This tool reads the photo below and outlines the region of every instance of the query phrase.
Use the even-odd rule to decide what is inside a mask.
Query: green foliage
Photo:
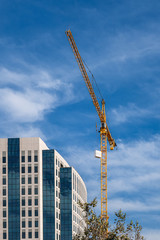
[[[79,203],[79,204],[83,211],[85,216],[86,227],[83,235],[78,234],[73,237],[73,240],[143,240],[144,238],[141,234],[142,227],[140,226],[138,222],[135,223],[134,224],[132,220],[128,225],[126,222],[126,213],[124,213],[120,210],[118,210],[120,211],[115,213],[115,217],[114,224],[112,225],[108,225],[108,224],[105,220],[100,217],[102,216],[97,216],[94,210],[95,206],[96,208],[97,202],[95,198],[91,203],[83,203],[85,204]],[[108,228],[108,232],[107,234],[107,230]]]

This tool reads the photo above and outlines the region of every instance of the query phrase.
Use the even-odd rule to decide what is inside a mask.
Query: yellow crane
[[[100,132],[101,144],[101,217],[107,220],[108,222],[107,202],[107,138],[110,145],[110,149],[113,150],[116,145],[115,141],[112,137],[106,122],[105,106],[105,102],[103,98],[102,101],[102,109],[100,106],[96,96],[89,78],[82,59],[80,55],[77,47],[72,34],[70,30],[68,30],[65,32],[76,59],[81,72],[93,102],[101,122]]]

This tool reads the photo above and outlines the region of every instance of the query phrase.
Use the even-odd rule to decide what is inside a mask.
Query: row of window
[[[32,206],[32,199],[28,199],[28,206]],[[38,206],[38,199],[36,199],[38,198],[34,199],[34,205],[37,206]],[[25,206],[26,204],[26,200],[24,199],[22,199],[22,206]]]
[[[32,162],[32,158],[30,153],[29,152],[30,156],[29,154],[27,158],[28,162]],[[38,162],[38,155],[34,155],[34,162]],[[24,163],[26,159],[25,160],[25,155],[22,155],[21,158],[21,162],[23,162]],[[2,159],[2,163],[6,163],[6,156],[3,156]],[[22,154],[24,154],[23,152]]]
[[[26,217],[26,210],[24,209],[22,209],[22,217]],[[32,217],[32,209],[29,209],[28,212],[28,217]],[[37,218],[38,214],[38,209],[35,209],[34,212],[34,216],[36,216]]]
[[[32,184],[32,177],[30,176],[28,176],[28,184]],[[21,184],[25,184],[26,183],[25,178],[26,177],[22,177],[21,180]],[[35,176],[34,179],[34,183],[37,184],[38,184],[38,176]]]
[[[30,220],[32,219],[28,220],[28,228],[32,228],[32,220]],[[26,228],[26,222],[24,219],[22,222],[22,228]],[[38,225],[38,220],[35,220],[34,225],[36,228],[37,228],[39,224]]]
[[[25,173],[26,171],[25,170],[25,166],[22,166],[21,169],[21,173]],[[32,173],[32,166],[28,166],[28,173]],[[34,166],[34,173],[38,173],[38,166]]]
[[[24,163],[26,159],[25,160],[25,156],[21,156],[21,162]],[[28,162],[32,162],[32,157],[30,156],[28,156],[28,160],[27,158]],[[34,156],[34,162],[38,162],[38,156]]]
[[[30,230],[28,233],[28,238],[32,238],[32,232]],[[22,232],[22,239],[25,239],[26,237],[26,232]],[[36,230],[35,235],[35,236],[33,237],[38,238],[38,232]]]
[[[32,195],[32,188],[30,187],[28,187],[28,195]],[[24,188],[21,189],[21,194],[24,195],[26,194],[26,189]],[[37,195],[38,193],[38,187],[35,187],[34,190],[34,194]]]

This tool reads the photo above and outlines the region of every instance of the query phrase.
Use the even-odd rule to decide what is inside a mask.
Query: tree
[[[85,217],[86,227],[85,227],[83,235],[81,234],[76,234],[73,238],[73,240],[125,240],[143,240],[144,238],[141,234],[142,227],[140,226],[138,222],[135,223],[134,224],[132,220],[131,222],[127,224],[126,221],[126,213],[123,213],[120,209],[119,211],[115,213],[115,218],[114,223],[113,225],[109,225],[105,220],[100,217],[102,216],[97,216],[94,210],[95,206],[96,208],[97,202],[95,198],[91,203],[83,203],[85,204],[79,203],[79,204],[83,211]],[[108,228],[108,232],[107,234],[107,230]]]

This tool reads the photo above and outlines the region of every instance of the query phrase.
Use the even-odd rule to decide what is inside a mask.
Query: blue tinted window
[[[6,228],[7,227],[7,223],[5,222],[3,222],[3,228]]]
[[[31,228],[32,226],[32,221],[30,219],[28,222],[28,227]]]
[[[2,162],[5,163],[6,163],[6,157],[2,157]]]
[[[39,205],[38,204],[38,199],[35,199],[35,206]]]
[[[28,232],[28,238],[32,238],[32,232]]]
[[[38,173],[38,166],[35,166],[34,168],[34,172],[37,173]]]
[[[35,232],[35,238],[38,238],[38,232]]]
[[[54,201],[55,203],[54,188],[54,150],[44,150],[43,153],[43,198],[43,239],[54,240],[55,240],[55,206]]]
[[[38,156],[34,156],[34,162],[38,162]]]
[[[25,228],[25,221],[22,221],[22,228]]]
[[[31,162],[31,156],[28,156],[28,162]]]
[[[6,196],[6,189],[3,189],[3,196]]]
[[[6,167],[3,167],[3,174],[6,174]]]
[[[35,191],[36,196],[38,193],[38,188],[36,186]]]
[[[22,177],[21,182],[23,184],[25,184],[25,177]]]
[[[32,193],[32,189],[30,188],[28,188],[28,195],[31,195]]]
[[[5,233],[7,232],[3,233],[3,239],[7,239],[7,233]]]
[[[6,210],[3,210],[3,217],[7,217]]]
[[[28,210],[28,216],[31,217],[32,215],[32,210]]]
[[[35,227],[38,227],[38,221],[39,220],[35,221]]]
[[[37,184],[38,184],[38,176],[36,176],[34,180],[34,183]]]
[[[22,206],[25,206],[25,199],[22,199]]]
[[[22,239],[25,239],[25,232],[22,232]]]
[[[25,188],[22,188],[22,195],[25,195]]]
[[[3,206],[6,206],[6,200],[3,200]]]
[[[28,199],[28,206],[32,206],[32,199]]]
[[[22,210],[22,217],[25,217],[25,210]]]
[[[35,216],[38,216],[38,210],[35,210]]]
[[[32,182],[32,178],[30,177],[28,177],[28,184],[31,184]]]
[[[30,165],[28,168],[28,173],[31,173],[32,170]]]
[[[6,178],[3,178],[3,185],[6,185]]]
[[[21,162],[25,162],[25,156],[21,156]]]

